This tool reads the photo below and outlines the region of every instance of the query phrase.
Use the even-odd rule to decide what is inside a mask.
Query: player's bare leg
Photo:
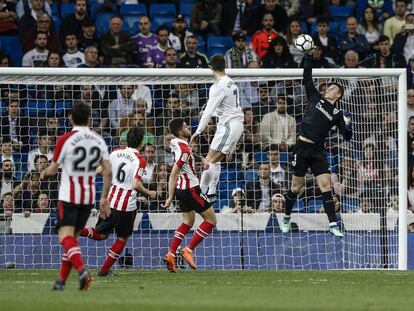
[[[336,219],[334,202],[333,200],[331,186],[331,179],[330,174],[327,173],[316,176],[316,180],[322,194],[323,204],[324,208],[329,220],[330,227],[329,232],[335,236],[339,237],[343,237],[343,234],[338,227]]]
[[[193,252],[196,246],[206,238],[211,232],[216,225],[217,221],[216,219],[216,215],[213,208],[211,207],[205,211],[201,213],[201,215],[204,221],[200,225],[194,234],[191,240],[187,246],[182,250],[182,256],[190,266],[194,269],[198,268],[197,267],[193,257]]]
[[[203,192],[209,197],[211,204],[217,200],[216,191],[217,185],[220,177],[221,169],[221,165],[220,161],[224,158],[224,154],[218,151],[210,149],[205,159],[203,164],[209,165],[207,169],[203,171],[200,181],[200,187]],[[207,188],[209,190],[206,192]]]
[[[285,234],[289,232],[291,228],[291,212],[294,204],[297,198],[297,196],[300,190],[304,185],[304,181],[305,181],[304,177],[300,177],[296,176],[293,175],[290,189],[286,195],[286,200],[285,215],[282,224],[282,229],[281,227],[282,233],[284,233]]]
[[[116,261],[120,256],[127,242],[128,238],[129,237],[122,237],[118,236],[117,240],[115,241],[108,252],[108,254],[106,259],[102,267],[98,273],[98,276],[104,277],[109,276],[113,276],[113,274],[111,270],[110,269]]]
[[[167,267],[169,271],[174,273],[177,271],[176,266],[176,252],[184,237],[187,234],[194,224],[195,220],[195,211],[188,212],[182,213],[183,219],[182,223],[175,232],[173,237],[170,242],[169,250],[167,254],[163,260]]]

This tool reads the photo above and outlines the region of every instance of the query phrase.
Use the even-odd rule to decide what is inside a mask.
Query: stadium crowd
[[[238,0],[158,1],[90,1],[58,2],[51,0],[0,0],[0,66],[103,68],[108,67],[169,68],[207,68],[210,55],[219,52],[224,54],[228,68],[301,68],[303,55],[294,46],[295,39],[302,33],[311,34],[316,45],[313,68],[407,68],[408,106],[409,211],[414,209],[414,1],[290,0]],[[57,136],[69,129],[68,115],[73,100],[88,102],[93,110],[91,127],[103,136],[111,148],[125,144],[128,129],[133,126],[146,127],[142,152],[148,162],[143,182],[158,193],[158,199],[149,202],[143,197],[139,197],[140,211],[167,212],[161,206],[167,195],[168,174],[174,162],[169,145],[173,135],[166,130],[168,122],[174,117],[182,117],[195,129],[208,97],[206,84],[138,85],[107,86],[96,85],[1,85],[1,152],[0,214],[9,219],[13,212],[23,212],[29,218],[30,213],[49,212],[57,206],[58,176],[40,181],[40,174],[51,160]],[[216,209],[225,212],[283,212],[286,193],[290,177],[290,156],[306,101],[301,80],[239,82],[240,100],[245,116],[245,129],[234,156],[229,156],[223,166]],[[396,91],[380,79],[364,79],[348,85],[344,100],[354,106],[355,136],[352,144],[345,145],[343,155],[338,147],[338,138],[334,135],[327,144],[337,211],[366,213],[377,212],[382,200],[386,200],[390,211],[396,212],[397,166]],[[298,212],[322,212],[322,201],[306,198],[320,195],[313,182],[309,182],[295,208]],[[193,151],[205,157],[215,130],[215,120],[212,119]],[[324,93],[328,81],[319,78],[319,92]],[[4,42],[18,42],[12,48]],[[201,162],[197,160],[197,169],[201,173]],[[177,211],[180,207],[174,206],[169,211]]]

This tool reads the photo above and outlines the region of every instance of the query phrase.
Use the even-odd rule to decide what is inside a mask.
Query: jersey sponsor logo
[[[320,111],[331,121],[333,120],[333,118],[329,113],[329,112],[325,110],[322,106],[320,102],[316,105],[316,108]]]
[[[182,154],[181,159],[183,162],[187,162],[188,160],[188,155],[189,154],[186,153]]]
[[[145,174],[146,176],[146,173],[143,168],[139,168],[138,173],[139,176],[143,176]]]
[[[333,113],[335,115],[339,113],[339,110],[336,108],[334,108]]]

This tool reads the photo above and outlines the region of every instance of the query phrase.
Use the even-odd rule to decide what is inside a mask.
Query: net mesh
[[[306,182],[293,209],[293,231],[283,236],[280,230],[283,208],[277,194],[284,194],[289,187],[292,171],[290,160],[298,126],[306,109],[306,97],[301,78],[267,78],[253,75],[249,77],[234,77],[240,89],[240,102],[245,112],[245,129],[235,154],[223,161],[217,190],[218,200],[214,205],[218,218],[217,229],[195,250],[199,268],[216,269],[369,269],[397,268],[398,258],[397,108],[398,92],[398,77],[368,77],[334,78],[347,89],[338,107],[352,113],[354,134],[351,142],[344,142],[334,127],[326,141],[327,157],[332,169],[331,179],[335,196],[338,221],[346,232],[342,240],[327,234],[328,220],[323,211],[321,194],[311,172],[306,175]],[[10,126],[1,125],[3,177],[7,160],[12,160],[14,184],[3,178],[1,192],[2,200],[1,233],[0,268],[12,262],[21,268],[55,268],[60,265],[61,251],[53,228],[56,218],[58,176],[39,182],[39,173],[50,160],[57,137],[70,129],[69,114],[73,103],[78,100],[88,102],[93,108],[91,127],[103,136],[110,149],[124,144],[128,128],[137,125],[146,129],[142,153],[147,159],[148,164],[143,182],[149,188],[158,192],[158,199],[149,201],[139,197],[139,209],[133,234],[119,263],[122,267],[149,268],[163,268],[160,258],[167,252],[170,237],[182,220],[176,201],[168,211],[160,207],[167,195],[168,176],[174,162],[168,146],[172,136],[166,129],[169,120],[181,116],[195,130],[207,99],[212,79],[205,76],[197,77],[85,76],[34,76],[4,75],[0,77],[3,120],[10,119]],[[81,238],[81,246],[88,266],[97,267],[103,263],[107,250],[113,241],[111,236],[107,241],[98,242]],[[215,132],[215,122],[213,118],[192,151],[205,157]],[[271,181],[269,195],[262,196],[259,178],[269,166]],[[331,79],[315,78],[315,84],[322,93]],[[94,226],[98,218],[94,210],[87,224]],[[233,189],[243,189],[239,199],[233,197]],[[102,188],[102,179],[97,177],[98,199]],[[202,170],[199,159],[196,164],[198,175]],[[198,217],[194,229],[202,221]]]

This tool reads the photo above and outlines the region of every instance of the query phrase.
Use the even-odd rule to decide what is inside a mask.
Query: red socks
[[[188,248],[192,250],[209,235],[214,227],[215,226],[206,221],[203,221],[203,223],[201,223],[199,227],[194,234],[190,242],[187,246]]]
[[[105,273],[109,271],[112,266],[119,257],[126,243],[125,241],[118,239],[117,239],[112,246],[108,253],[108,255],[105,262],[101,269],[101,272]]]
[[[85,266],[85,265],[82,259],[81,254],[80,248],[76,239],[72,236],[66,236],[61,242],[67,255],[67,258],[75,269],[79,272],[83,270]],[[62,263],[62,267],[63,269],[63,265]]]
[[[175,255],[178,247],[182,241],[184,237],[188,232],[191,228],[191,227],[184,223],[182,223],[177,229],[174,234],[173,238],[172,238],[170,243],[169,252]]]
[[[61,267],[59,277],[59,279],[65,282],[66,282],[67,279],[70,273],[72,266],[71,262],[69,261],[66,253],[64,253],[62,257]]]
[[[102,235],[95,230],[97,229],[90,227],[84,227],[81,231],[80,235],[83,237],[87,237],[94,240],[103,240],[106,238],[102,238]]]

